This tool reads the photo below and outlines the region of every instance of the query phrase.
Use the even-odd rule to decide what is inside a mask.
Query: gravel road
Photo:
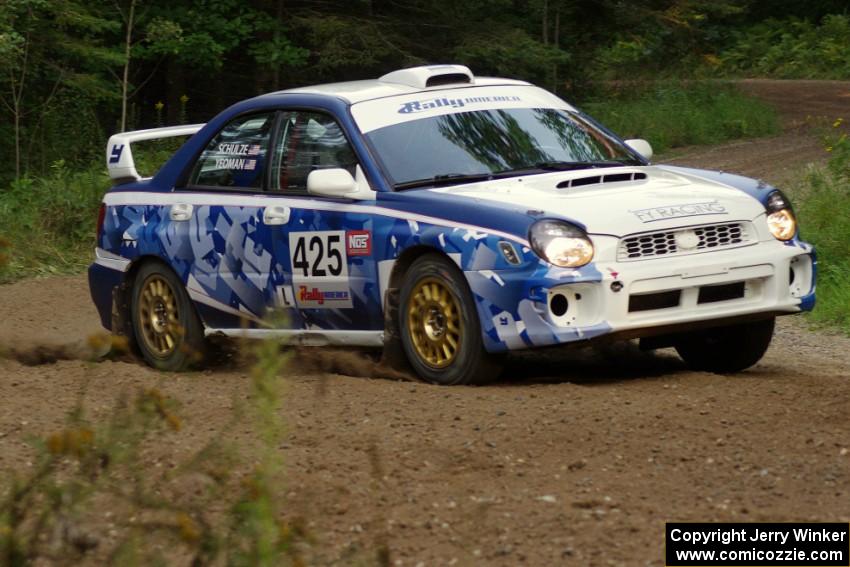
[[[288,366],[286,396],[280,411],[287,425],[287,437],[280,449],[288,473],[283,508],[287,516],[303,518],[316,539],[312,562],[344,565],[386,540],[393,565],[663,565],[664,521],[850,521],[850,339],[807,329],[802,318],[782,318],[774,343],[762,363],[738,377],[687,371],[670,351],[645,354],[628,345],[607,351],[526,358],[509,366],[504,380],[491,386],[446,388],[369,377],[371,361],[358,353],[297,358]],[[132,362],[63,360],[45,364],[44,346],[82,342],[99,328],[83,276],[24,281],[0,287],[0,345],[12,346],[31,356],[0,361],[0,479],[33,466],[27,438],[56,431],[81,393],[91,415],[105,415],[122,393],[154,385],[180,402],[183,430],[164,437],[146,464],[154,470],[175,465],[186,452],[229,424],[231,405],[248,391],[247,369],[236,366],[190,374],[164,375]],[[743,87],[778,107],[785,127],[782,136],[677,152],[670,162],[737,171],[779,183],[823,153],[806,116],[850,117],[850,83],[820,82],[746,81]],[[121,529],[105,514],[92,528],[103,533],[92,562],[102,559]],[[251,442],[252,431],[236,427],[227,436],[238,442]]]

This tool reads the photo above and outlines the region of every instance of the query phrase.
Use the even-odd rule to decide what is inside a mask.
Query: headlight
[[[532,248],[538,256],[552,264],[561,267],[580,267],[590,262],[594,254],[593,244],[583,230],[567,222],[555,220],[541,220],[532,225],[529,234],[529,239]]]
[[[769,195],[766,205],[767,221],[768,227],[772,235],[779,240],[786,241],[794,237],[797,231],[797,223],[793,211],[789,202],[785,196],[779,191],[775,191]]]

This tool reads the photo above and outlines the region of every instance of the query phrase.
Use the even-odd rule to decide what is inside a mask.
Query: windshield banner
[[[532,86],[496,86],[492,87],[468,87],[424,92],[361,102],[352,106],[352,113],[361,131],[365,133],[388,126],[421,118],[479,110],[490,110],[504,108],[551,108],[574,110],[570,105],[545,90]]]

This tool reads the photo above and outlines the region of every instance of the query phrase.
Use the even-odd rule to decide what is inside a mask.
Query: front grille
[[[748,229],[748,223],[736,222],[713,225],[707,225],[664,231],[637,234],[625,237],[620,242],[617,255],[618,261],[627,261],[644,259],[662,256],[676,256],[749,245],[755,242]],[[682,247],[677,241],[677,236],[682,240],[689,240],[696,245],[686,248]],[[694,234],[685,234],[690,232]]]

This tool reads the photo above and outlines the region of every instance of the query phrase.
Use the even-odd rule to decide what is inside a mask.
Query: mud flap
[[[398,315],[400,290],[396,288],[389,288],[386,292],[384,315],[384,334],[382,355],[377,368],[379,372],[383,370],[393,374],[400,374],[411,380],[421,381],[409,363],[404,352],[398,327]]]
[[[129,290],[126,282],[113,287],[112,292],[111,323],[111,331],[114,336],[125,338],[130,354],[138,355],[134,334],[132,328],[132,323],[130,313]]]

